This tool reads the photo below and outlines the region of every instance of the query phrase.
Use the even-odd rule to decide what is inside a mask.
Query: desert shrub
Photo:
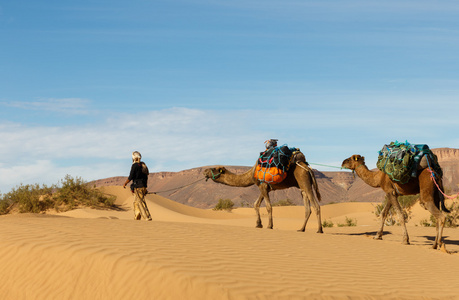
[[[23,213],[39,213],[48,209],[52,206],[51,193],[52,189],[45,186],[41,187],[37,184],[33,185],[22,185],[22,184],[15,188],[14,188],[8,193],[2,196],[0,208],[0,214],[8,214],[13,206],[17,207],[18,212]]]
[[[350,227],[357,226],[357,221],[356,219],[348,218],[346,215],[345,219],[345,223],[344,224],[342,223],[338,223],[337,226],[340,227]]]
[[[325,220],[322,222],[322,226],[325,227],[333,227],[334,225],[334,224],[330,219],[329,221]]]
[[[446,207],[452,212],[450,213],[445,213],[445,217],[446,217],[444,226],[453,228],[458,227],[457,223],[459,219],[459,203],[455,202],[449,207]],[[425,219],[420,220],[420,225],[426,227],[436,227],[436,220],[434,216],[430,214],[429,220]]]
[[[446,207],[452,212],[448,214],[446,214],[445,226],[448,227],[457,227],[458,225],[457,223],[459,219],[459,203],[455,202],[449,207]]]
[[[288,199],[282,200],[280,200],[272,204],[272,206],[295,206],[295,205],[291,200],[287,198]]]
[[[234,203],[229,199],[219,199],[218,203],[216,205],[213,210],[225,210],[230,211],[233,209]]]
[[[5,200],[0,200],[0,215],[3,215],[9,213],[10,208],[11,204],[11,202],[7,199]]]
[[[67,174],[61,182],[61,186],[55,196],[54,208],[57,210],[70,210],[80,206],[85,206],[94,208],[99,207],[114,207],[115,196],[106,196],[99,190],[94,187],[92,187],[80,177],[76,177],[74,178]]]
[[[62,187],[55,186],[49,187],[45,185],[40,187],[38,184],[30,185],[21,185],[13,189],[8,193],[4,195],[0,198],[0,214],[5,214],[10,213],[13,207],[20,213],[41,213],[52,208],[63,211],[69,210],[79,206],[102,207],[114,207],[115,196],[107,197],[102,192],[90,186],[80,178],[73,178],[68,175],[61,181]]]
[[[240,202],[240,207],[250,207],[251,205],[246,201],[244,200]]]
[[[418,195],[408,195],[404,196],[399,196],[398,198],[406,223],[411,217],[411,209],[418,199]],[[400,225],[399,219],[396,212],[395,208],[391,207],[386,218],[385,225],[391,226],[394,225]],[[384,208],[387,204],[388,199],[386,197],[383,203],[379,204],[375,206],[375,210],[374,212],[377,217],[380,217],[382,212]]]
[[[434,216],[430,216],[430,217],[429,221],[428,219],[423,219],[420,221],[420,225],[424,227],[433,227],[437,226],[433,223],[436,223],[436,220],[432,217]]]

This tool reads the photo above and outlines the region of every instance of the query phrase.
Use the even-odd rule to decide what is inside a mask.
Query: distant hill
[[[214,208],[219,199],[230,199],[238,206],[251,206],[258,196],[258,188],[254,186],[243,188],[231,187],[204,180],[203,171],[208,167],[200,167],[178,172],[160,172],[150,174],[148,190],[180,203],[199,208]],[[328,172],[321,172],[314,170],[322,197],[322,204],[345,202],[380,202],[384,200],[384,192],[380,189],[370,187],[359,178],[348,171]],[[437,156],[444,173],[444,183],[447,193],[454,194],[459,192],[459,149],[445,148],[438,148],[432,150]],[[273,203],[287,199],[298,205],[303,205],[303,201],[299,190],[294,188],[269,193]],[[96,186],[122,185],[127,177],[114,177],[95,181]],[[251,167],[237,166],[226,166],[231,172],[242,173],[248,171]]]

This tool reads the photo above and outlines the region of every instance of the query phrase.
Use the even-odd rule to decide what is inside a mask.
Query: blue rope
[[[313,165],[315,165],[327,167],[341,169],[348,169],[346,168],[333,166],[329,165],[314,163],[309,163],[308,161],[308,164]]]
[[[429,158],[426,154],[426,159],[428,166],[428,167],[431,172],[432,177],[435,178],[436,176],[435,172],[433,171],[430,165]]]

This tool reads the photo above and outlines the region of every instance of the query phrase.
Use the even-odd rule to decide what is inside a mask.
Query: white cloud
[[[20,160],[16,159],[11,155],[9,162],[0,164],[0,192],[4,193],[8,192],[11,188],[21,184],[31,184],[40,182],[42,178],[41,176],[47,174],[51,174],[54,170],[55,166],[53,166],[51,162],[46,160],[39,160],[26,164],[21,163]]]
[[[109,162],[101,163],[93,163],[85,165],[75,165],[67,167],[58,164],[59,162],[47,160],[39,160],[27,162],[22,161],[9,167],[4,164],[0,165],[0,193],[8,193],[11,189],[23,184],[23,185],[32,184],[44,184],[48,186],[55,185],[59,185],[61,180],[65,178],[66,175],[70,175],[73,177],[81,177],[83,180],[88,181],[110,177],[124,175],[123,169],[121,171],[120,165],[113,164]]]
[[[86,99],[74,98],[62,98],[58,99],[50,98],[44,99],[42,98],[35,101],[6,101],[0,102],[0,104],[4,106],[27,110],[49,111],[54,112],[58,112],[72,114],[87,114],[89,110],[88,106],[90,102]]]
[[[339,166],[343,159],[353,154],[365,155],[370,165],[376,162],[377,153],[383,145],[394,140],[426,143],[433,147],[458,147],[456,135],[452,135],[459,122],[453,116],[457,110],[450,107],[439,109],[425,108],[426,102],[415,108],[404,102],[390,101],[385,104],[400,105],[392,108],[379,103],[350,102],[348,103],[325,103],[310,110],[289,108],[282,110],[241,110],[215,111],[180,108],[112,115],[101,122],[69,126],[30,126],[10,122],[0,123],[0,139],[3,145],[0,149],[0,192],[6,192],[18,184],[40,183],[53,184],[66,175],[79,176],[86,180],[92,180],[115,176],[125,176],[129,170],[131,151],[139,150],[152,171],[178,171],[213,164],[240,165],[252,165],[263,148],[263,142],[269,138],[278,138],[280,143],[300,148],[305,154],[309,162]]]
[[[66,174],[75,175],[70,172],[76,172],[85,179],[92,180],[96,176],[107,177],[123,175],[130,166],[130,153],[134,150],[140,150],[152,171],[171,170],[176,171],[199,166],[208,163],[212,164],[220,162],[235,163],[244,159],[244,154],[254,153],[249,161],[256,160],[257,151],[249,150],[255,146],[262,147],[265,138],[255,130],[249,130],[247,117],[240,119],[241,113],[223,113],[177,108],[166,110],[114,116],[102,123],[73,126],[28,126],[10,122],[1,124],[0,138],[5,146],[0,148],[0,172],[4,178],[1,182],[0,191],[4,191],[19,183],[55,183],[57,174],[61,178]],[[112,167],[95,167],[96,164],[110,166]]]

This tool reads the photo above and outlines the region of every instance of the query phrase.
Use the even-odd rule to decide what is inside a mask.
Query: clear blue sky
[[[178,171],[212,164],[253,165],[267,138],[278,138],[280,144],[299,147],[311,163],[339,166],[344,158],[357,153],[366,156],[369,167],[375,167],[378,152],[384,144],[397,140],[428,144],[432,148],[444,147],[459,148],[459,1],[374,1],[363,0],[349,1],[197,0],[119,1],[18,0],[0,2],[0,194],[20,184],[55,184],[67,174],[89,180],[128,175],[133,150],[139,150],[152,171]],[[320,170],[335,170],[316,166]]]

